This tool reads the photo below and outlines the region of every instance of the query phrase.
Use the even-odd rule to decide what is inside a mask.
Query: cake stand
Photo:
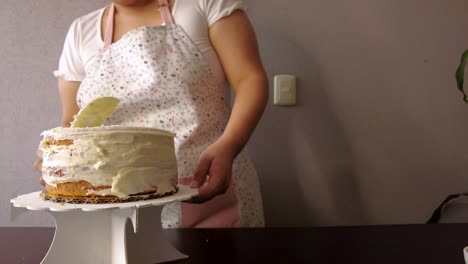
[[[56,225],[54,238],[48,252],[40,264],[93,264],[98,263],[109,264],[132,264],[136,263],[140,264],[159,263],[187,258],[187,256],[181,253],[168,242],[163,232],[161,220],[162,207],[166,204],[189,199],[197,194],[197,190],[184,186],[179,186],[179,191],[172,195],[156,199],[122,203],[106,204],[73,204],[57,203],[45,200],[40,196],[40,192],[35,192],[19,196],[11,200],[10,209],[10,216],[11,222],[19,215],[29,210],[35,211],[39,210],[46,211],[54,217]],[[129,218],[134,229],[126,229],[126,223]]]

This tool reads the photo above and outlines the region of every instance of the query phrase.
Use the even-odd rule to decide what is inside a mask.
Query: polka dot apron
[[[114,14],[115,6],[110,4],[103,46],[100,50],[96,62],[87,69],[86,77],[82,82],[77,96],[78,104],[82,107],[96,98],[104,96],[113,96],[119,98],[121,102],[114,113],[108,120],[106,125],[119,125],[141,127],[151,127],[173,131],[176,135],[175,140],[176,154],[178,162],[179,184],[190,184],[196,168],[199,156],[204,149],[220,137],[227,123],[230,112],[227,87],[216,84],[212,71],[201,53],[189,38],[180,25],[175,24],[166,0],[159,0],[160,10],[165,25],[159,26],[143,26],[127,32],[118,42],[112,43]],[[214,227],[263,226],[263,212],[258,180],[255,170],[245,149],[238,156],[234,162],[230,187],[225,194],[217,196],[211,200],[202,204],[176,203],[164,206],[162,220],[164,228],[183,227]]]

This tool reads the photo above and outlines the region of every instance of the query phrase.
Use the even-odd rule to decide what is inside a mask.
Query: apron
[[[137,127],[150,127],[168,130],[175,133],[175,145],[179,176],[179,184],[189,184],[195,171],[200,153],[222,135],[230,114],[229,102],[229,90],[215,82],[213,74],[208,63],[180,25],[175,24],[166,0],[159,0],[160,11],[164,22],[163,26],[143,26],[127,32],[118,42],[112,43],[115,5],[110,4],[104,37],[104,45],[99,51],[96,61],[87,69],[86,78],[82,81],[77,96],[78,106],[82,107],[98,97],[111,96],[119,98],[121,101],[115,112],[107,120],[106,125],[119,125]],[[226,193],[202,204],[175,203],[164,206],[162,216],[163,228],[188,227],[252,227],[264,225],[262,204],[256,171],[245,149],[238,156],[233,163],[232,180]]]

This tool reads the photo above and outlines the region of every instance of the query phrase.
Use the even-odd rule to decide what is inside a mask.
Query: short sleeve
[[[55,77],[59,77],[65,80],[70,81],[82,81],[85,76],[85,69],[80,56],[80,31],[79,20],[77,19],[72,23],[66,36],[61,56],[59,61],[59,65],[58,69],[54,73]]]
[[[205,12],[207,19],[209,27],[222,18],[229,15],[235,11],[240,10],[245,11],[246,7],[242,0],[203,0],[205,9]]]

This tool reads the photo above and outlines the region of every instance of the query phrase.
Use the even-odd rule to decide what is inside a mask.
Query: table
[[[385,264],[389,263],[464,264],[462,249],[468,245],[468,224],[438,224],[422,225],[386,225],[378,226],[279,228],[224,229],[175,229],[165,230],[168,239],[182,252],[190,256],[187,260],[172,262],[171,264],[192,263],[202,263],[206,264],[215,263],[315,263],[325,264],[330,263],[360,263]],[[54,228],[38,228],[0,227],[0,263],[11,264],[19,263],[30,264],[36,264],[40,262],[50,244],[53,237]]]

